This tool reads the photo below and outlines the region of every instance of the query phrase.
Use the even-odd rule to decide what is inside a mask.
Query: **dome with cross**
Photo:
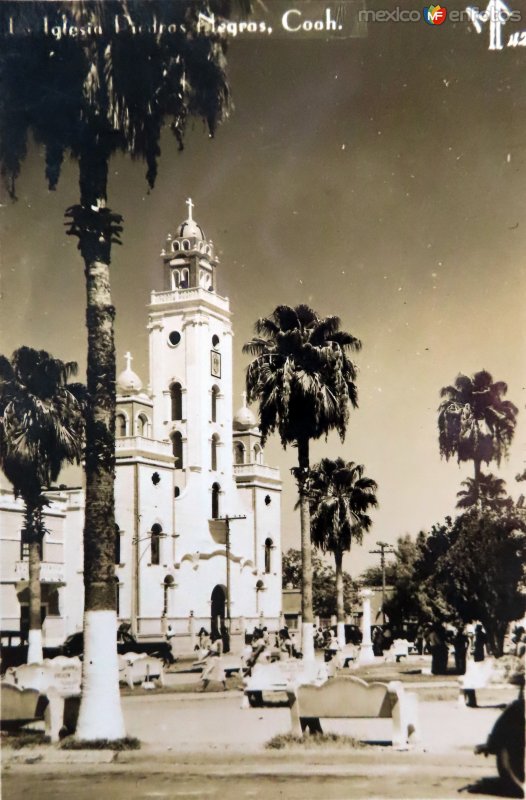
[[[206,239],[203,229],[197,223],[193,218],[192,212],[194,205],[190,197],[186,202],[189,210],[189,214],[187,219],[181,223],[177,229],[176,236],[177,238],[188,237],[194,237],[196,240],[205,241]]]
[[[131,368],[132,355],[128,352],[124,356],[126,363],[126,368],[117,376],[116,385],[118,395],[133,395],[141,392],[143,384],[139,377]]]
[[[235,413],[233,420],[233,429],[239,431],[245,431],[255,427],[257,424],[255,416],[252,411],[248,408],[246,400],[247,396],[246,392],[242,392],[243,402],[243,406]]]

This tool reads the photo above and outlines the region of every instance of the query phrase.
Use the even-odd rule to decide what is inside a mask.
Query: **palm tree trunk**
[[[344,599],[344,591],[343,570],[342,566],[343,558],[342,552],[338,550],[334,552],[335,560],[336,584],[336,598],[337,620],[337,634],[338,642],[341,648],[344,648],[346,643],[345,638],[345,622]]]
[[[86,419],[86,504],[84,530],[84,577],[85,595],[84,618],[84,647],[82,693],[76,736],[80,740],[117,739],[126,736],[120,699],[117,648],[117,627],[114,552],[115,522],[114,509],[115,431],[115,371],[114,323],[115,311],[111,301],[109,265],[115,218],[105,206],[105,191],[107,176],[107,155],[99,152],[93,143],[80,160],[81,205],[69,211],[73,220],[70,231],[79,237],[79,248],[84,259],[87,294],[86,322],[88,334],[87,377],[89,404]]]
[[[309,468],[309,439],[298,441],[298,459],[299,463],[298,484],[300,503],[301,548],[302,560],[302,651],[304,660],[313,661],[315,657],[314,646],[312,571],[312,562],[309,497],[306,491],[306,484]]]
[[[40,558],[40,548],[39,533],[36,529],[35,518],[37,509],[35,505],[26,502],[26,536],[29,543],[28,572],[29,594],[29,621],[28,644],[27,663],[41,663],[43,659],[42,632],[41,607]]]
[[[481,463],[479,459],[474,459],[474,479],[476,498],[477,508],[479,509],[481,508],[480,485],[481,467]]]
[[[84,533],[84,577],[85,595],[84,628],[83,690],[76,735],[80,740],[117,739],[126,735],[120,701],[117,650],[117,629],[114,554],[115,523],[114,518],[114,471],[115,455],[114,446],[115,404],[115,356],[113,330],[114,310],[111,302],[108,264],[98,259],[86,262],[87,299],[88,357],[87,383],[90,402],[86,423],[86,503]]]

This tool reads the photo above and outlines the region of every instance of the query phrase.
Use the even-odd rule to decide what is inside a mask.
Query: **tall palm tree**
[[[112,245],[120,242],[122,218],[107,207],[108,171],[111,156],[118,151],[146,162],[148,185],[155,186],[162,128],[169,125],[182,149],[187,122],[192,116],[204,120],[212,137],[218,124],[227,116],[231,100],[225,72],[226,39],[209,20],[229,17],[231,0],[185,0],[169,4],[156,0],[144,4],[133,0],[74,0],[70,2],[19,4],[1,3],[0,13],[6,16],[2,29],[7,31],[11,14],[15,35],[4,37],[2,57],[3,82],[0,97],[0,158],[2,174],[12,196],[26,150],[29,131],[45,151],[46,176],[50,190],[56,188],[65,154],[72,156],[79,168],[80,202],[67,210],[68,233],[76,237],[84,263],[87,298],[86,322],[88,334],[87,373],[89,404],[86,414],[86,505],[84,529],[84,633],[83,690],[76,735],[80,739],[119,739],[125,732],[119,693],[116,636],[117,627],[113,556],[114,540],[115,391],[114,308],[111,299],[109,266]],[[48,33],[70,23],[86,35],[54,37]],[[238,0],[238,6],[248,6],[248,0]],[[46,17],[48,32],[42,29]]]
[[[302,566],[302,645],[304,658],[312,660],[314,656],[313,635],[312,580],[309,501],[306,485],[309,474],[309,443],[336,429],[343,441],[346,432],[350,404],[357,408],[356,367],[349,355],[349,351],[359,351],[362,343],[351,334],[340,330],[340,319],[335,316],[321,317],[305,304],[292,307],[282,305],[277,307],[269,317],[259,319],[255,325],[256,337],[244,345],[243,352],[256,356],[247,368],[246,383],[249,401],[259,400],[259,418],[263,444],[272,432],[277,431],[284,449],[290,443],[298,448],[298,466],[294,471],[298,487],[300,511]]]
[[[67,383],[77,370],[75,362],[63,362],[50,356],[47,352],[21,347],[13,353],[11,360],[0,355],[0,466],[13,486],[15,495],[22,497],[25,506],[23,539],[28,545],[29,610],[28,663],[42,661],[40,554],[45,532],[43,509],[48,503],[44,490],[55,482],[64,464],[80,461],[84,429],[82,386]]]
[[[341,647],[345,646],[343,575],[343,554],[351,549],[352,542],[362,543],[363,533],[370,529],[372,521],[367,512],[378,505],[376,494],[377,483],[364,475],[364,467],[353,462],[346,462],[341,458],[334,459],[324,458],[310,470],[308,490],[310,497],[311,525],[311,538],[315,546],[325,553],[329,552],[333,554],[335,561],[336,581],[338,638]]]
[[[513,506],[513,501],[508,495],[506,489],[506,482],[502,479],[497,477],[492,474],[485,474],[481,472],[479,476],[478,484],[473,478],[469,477],[461,483],[465,488],[460,490],[457,494],[458,501],[455,507],[463,509],[470,509],[478,506],[482,511],[487,510],[499,511],[506,508],[511,509]]]
[[[500,463],[502,457],[506,456],[514,434],[518,409],[512,402],[504,399],[507,392],[507,384],[502,381],[494,382],[490,373],[482,369],[471,377],[459,373],[454,384],[441,388],[441,401],[438,411],[439,445],[441,455],[448,460],[455,455],[458,461],[473,461],[475,485],[479,485],[482,462],[488,464],[494,460]]]

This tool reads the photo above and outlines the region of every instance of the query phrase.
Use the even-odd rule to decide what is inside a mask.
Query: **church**
[[[193,217],[193,202],[188,200],[188,218],[167,236],[161,254],[164,290],[152,292],[148,309],[149,373],[146,385],[133,370],[131,353],[125,354],[125,368],[117,378],[115,515],[115,584],[119,620],[129,622],[136,637],[159,637],[170,623],[177,636],[191,644],[201,626],[213,633],[229,627],[233,635],[253,628],[256,623],[277,629],[281,612],[281,484],[279,470],[265,464],[257,422],[243,395],[240,408],[233,414],[233,335],[229,300],[217,293],[218,263],[213,244]],[[82,568],[83,490],[62,487],[49,493],[41,572],[44,646],[54,646],[82,627],[83,599]],[[0,510],[2,630],[24,631],[28,617],[27,550],[23,540],[22,503],[14,498],[5,480],[0,491]]]

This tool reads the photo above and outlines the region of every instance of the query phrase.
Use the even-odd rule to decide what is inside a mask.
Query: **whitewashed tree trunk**
[[[304,661],[315,661],[314,636],[314,627],[312,622],[304,622],[302,624],[302,652]]]
[[[85,741],[100,739],[108,739],[113,740],[125,737],[125,728],[120,699],[117,646],[117,619],[116,612],[112,610],[96,610],[86,612],[84,618],[84,648],[82,686],[82,699],[76,733],[76,738]]]
[[[42,629],[29,629],[28,634],[28,645],[27,662],[28,664],[35,663],[41,663],[43,659],[43,654]]]
[[[345,630],[345,622],[337,622],[337,638],[339,646],[343,649],[346,645]]]

